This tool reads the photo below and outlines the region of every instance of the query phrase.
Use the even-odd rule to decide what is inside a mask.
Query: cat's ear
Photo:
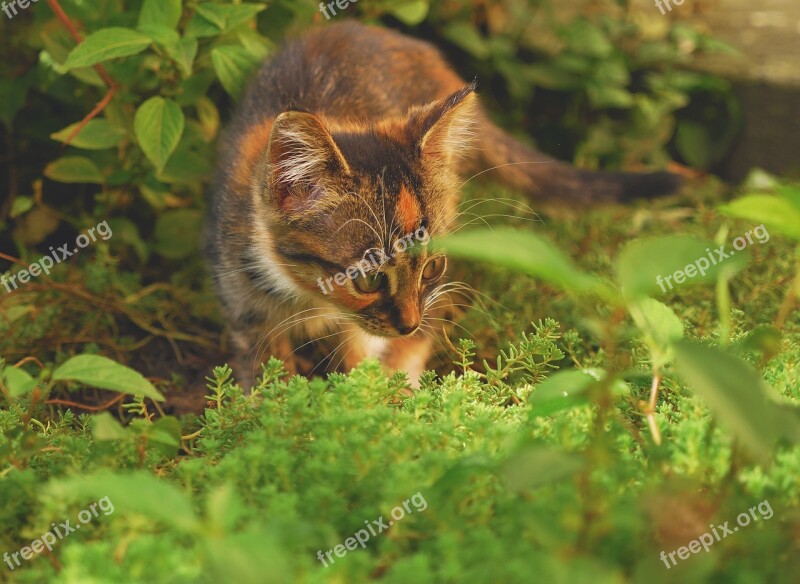
[[[327,192],[326,184],[335,176],[350,174],[350,169],[341,152],[319,118],[311,113],[299,111],[288,111],[279,115],[273,124],[269,141],[267,156],[270,168],[270,186],[277,205],[284,211],[295,212],[307,211],[317,205]]]
[[[473,129],[477,121],[478,109],[478,101],[475,92],[476,82],[474,81],[461,89],[445,98],[420,108],[416,108],[410,112],[407,126],[419,154],[425,161],[449,164],[454,159],[465,155],[471,149],[474,137]]]

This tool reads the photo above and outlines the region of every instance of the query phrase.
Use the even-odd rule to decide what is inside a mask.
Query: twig
[[[655,444],[660,446],[662,442],[660,431],[656,423],[654,414],[655,412],[659,386],[661,378],[657,372],[653,378],[651,388],[650,398],[646,412],[646,418]]]
[[[90,411],[102,411],[107,409],[125,397],[125,394],[120,394],[104,404],[97,406],[90,406],[66,400],[54,399],[45,401],[46,404],[51,405],[62,405],[84,409]]]
[[[89,112],[77,126],[67,137],[64,142],[65,147],[82,131],[85,126],[105,108],[114,96],[119,87],[111,77],[106,69],[100,64],[95,64],[93,67],[97,72],[109,88],[108,91],[101,101]],[[68,30],[78,45],[83,42],[83,38],[74,26],[60,5],[58,0],[48,0],[48,3],[58,18]]]

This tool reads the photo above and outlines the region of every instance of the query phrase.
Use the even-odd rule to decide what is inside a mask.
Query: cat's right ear
[[[317,206],[325,196],[327,179],[335,175],[350,174],[350,168],[335,142],[318,117],[311,113],[298,111],[288,111],[279,115],[273,124],[269,141],[267,156],[269,164],[269,179],[274,201],[281,210],[290,213],[297,213],[310,210]]]

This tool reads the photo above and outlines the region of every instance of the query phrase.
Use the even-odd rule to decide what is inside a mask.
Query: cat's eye
[[[355,288],[362,293],[373,293],[379,290],[386,283],[386,275],[381,272],[373,272],[360,276],[353,281]]]
[[[430,260],[423,269],[422,276],[423,281],[428,282],[434,281],[441,277],[445,270],[446,266],[446,257],[438,257]]]

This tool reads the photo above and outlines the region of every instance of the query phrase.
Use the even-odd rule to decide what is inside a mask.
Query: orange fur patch
[[[414,230],[419,223],[421,212],[419,204],[414,196],[407,189],[404,184],[400,190],[396,209],[397,217],[404,229],[404,233],[408,233]]]
[[[240,140],[238,146],[240,155],[233,169],[232,173],[237,185],[243,187],[248,185],[252,179],[252,174],[256,163],[269,144],[269,138],[271,133],[272,125],[274,120],[269,119],[249,129]]]

